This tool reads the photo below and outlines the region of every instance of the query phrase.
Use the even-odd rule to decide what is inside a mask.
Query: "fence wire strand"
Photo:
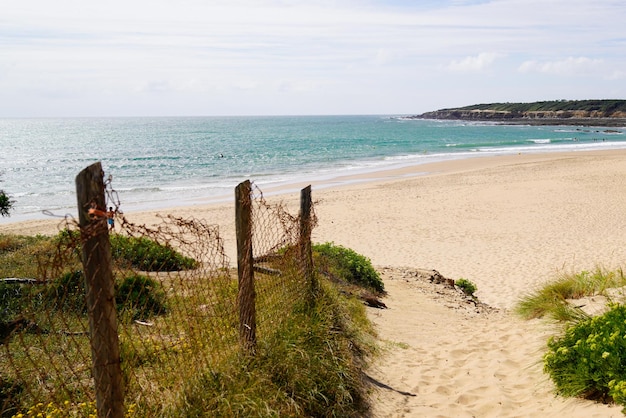
[[[88,239],[107,230],[110,216],[115,226],[110,231],[111,265],[115,286],[115,301],[124,397],[125,416],[176,416],[177,409],[186,402],[186,390],[204,373],[219,373],[221,365],[239,352],[237,292],[237,273],[226,254],[218,227],[197,219],[184,219],[171,215],[161,216],[155,225],[134,224],[123,212],[110,175],[104,182],[108,216],[95,211],[91,223],[82,229],[72,217],[67,217],[59,224],[59,233],[31,250],[37,278],[21,281],[0,281],[0,417],[25,416],[96,416],[96,406],[90,345],[89,310],[85,303],[85,282],[81,261],[81,248]],[[283,203],[269,204],[258,187],[254,186],[251,194],[253,255],[255,266],[256,307],[259,339],[268,338],[297,305],[305,300],[309,288],[299,263],[299,217],[289,213]]]

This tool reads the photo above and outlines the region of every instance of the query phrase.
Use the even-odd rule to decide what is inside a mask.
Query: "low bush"
[[[603,315],[581,321],[567,329],[562,337],[551,338],[548,343],[549,351],[544,356],[544,371],[549,374],[554,383],[559,394],[567,396],[576,396],[607,401],[613,400],[626,407],[626,305],[612,305],[610,310]]]
[[[466,295],[473,296],[477,289],[476,285],[472,282],[466,279],[462,278],[455,282],[455,285],[461,289]]]
[[[191,258],[182,255],[168,245],[163,245],[144,237],[130,237],[119,235],[110,236],[113,260],[121,264],[126,263],[132,267],[145,271],[177,271],[191,269],[197,267],[197,261]]]
[[[12,200],[8,194],[7,194],[2,190],[0,190],[0,216],[9,216],[11,210],[13,206],[14,201]]]
[[[316,244],[312,248],[316,266],[326,275],[336,279],[339,278],[353,284],[361,286],[379,293],[384,293],[384,284],[379,275],[372,265],[370,260],[366,257],[355,252],[354,250],[330,243]]]
[[[147,276],[135,274],[124,278],[116,284],[115,298],[118,306],[118,310],[123,316],[127,314],[133,319],[146,319],[155,315],[160,315],[166,313],[167,309],[166,295],[159,282]]]
[[[64,274],[45,287],[43,292],[44,298],[52,308],[82,314],[86,314],[87,310],[85,298],[85,285],[83,271],[75,271]]]
[[[55,254],[55,246],[51,237],[41,236],[32,237],[13,235],[0,235],[0,277],[34,278],[41,279],[41,265],[47,265],[53,258]]]

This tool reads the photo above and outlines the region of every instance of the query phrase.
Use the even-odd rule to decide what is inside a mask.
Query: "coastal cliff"
[[[626,100],[593,100],[565,101],[558,101],[523,103],[503,103],[481,104],[457,108],[442,109],[410,117],[421,119],[466,120],[475,121],[490,121],[504,123],[591,125],[614,126],[626,126]]]

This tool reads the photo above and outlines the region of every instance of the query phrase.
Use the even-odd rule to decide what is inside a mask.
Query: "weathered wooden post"
[[[309,299],[311,306],[315,304],[315,300],[319,289],[319,284],[314,273],[313,264],[311,242],[312,223],[311,216],[312,199],[311,198],[311,185],[301,190],[300,211],[300,237],[299,241],[300,251],[300,261],[302,270],[306,281],[309,285]]]
[[[235,213],[236,219],[237,254],[238,276],[238,295],[237,300],[239,309],[240,333],[240,338],[244,349],[250,354],[254,354],[256,350],[256,312],[255,301],[256,297],[254,281],[252,241],[252,218],[251,185],[249,179],[238,185],[235,191],[236,207]]]
[[[82,260],[85,278],[86,300],[89,316],[90,338],[93,374],[95,383],[97,412],[99,417],[122,418],[124,413],[122,377],[120,360],[113,278],[111,264],[111,251],[106,218],[106,207],[103,178],[104,174],[100,162],[83,169],[76,178],[76,184],[78,208],[82,247]]]

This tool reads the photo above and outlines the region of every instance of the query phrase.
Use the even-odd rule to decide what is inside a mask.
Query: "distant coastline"
[[[456,108],[441,109],[407,117],[413,119],[485,121],[506,124],[551,125],[590,126],[620,127],[626,126],[626,100],[585,100],[569,101],[562,100],[555,101],[524,103],[502,103],[480,104]]]

